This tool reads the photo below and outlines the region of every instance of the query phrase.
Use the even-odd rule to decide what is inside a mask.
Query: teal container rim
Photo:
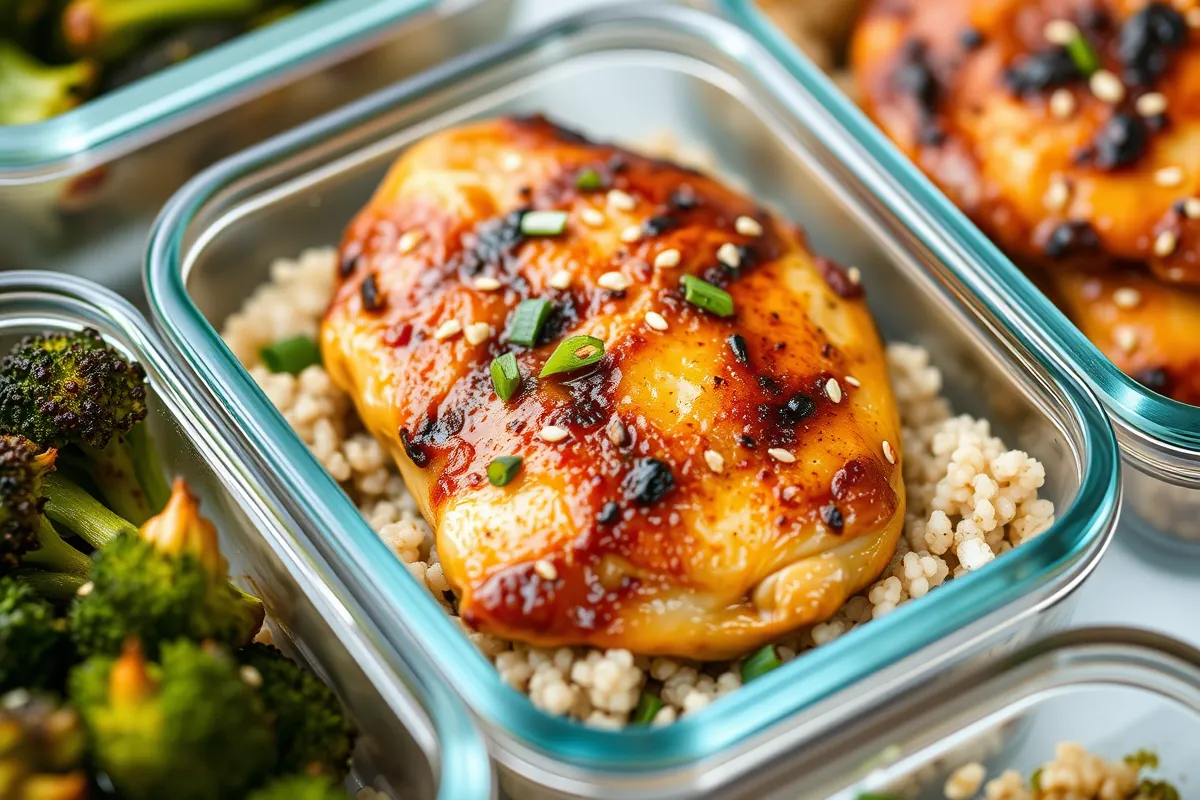
[[[226,186],[243,180],[276,159],[289,157],[388,111],[546,45],[605,25],[656,26],[718,47],[775,90],[791,84],[788,74],[746,33],[709,13],[664,5],[636,4],[588,11],[462,57],[415,78],[397,84],[221,162],[190,181],[167,203],[150,236],[145,276],[155,322],[228,413],[233,414],[311,520],[320,520],[332,558],[346,569],[347,580],[377,607],[385,625],[425,642],[443,674],[485,722],[554,758],[586,769],[640,772],[671,768],[716,755],[928,645],[1055,581],[1065,581],[1085,553],[1107,542],[1118,506],[1119,470],[1115,438],[1098,402],[1084,385],[1048,358],[1041,346],[1017,331],[1013,335],[1063,389],[1063,398],[1081,428],[1082,475],[1077,497],[1046,533],[989,565],[795,660],[740,689],[735,701],[718,702],[665,728],[631,727],[621,731],[598,730],[544,713],[507,684],[365,522],[358,510],[288,425],[188,296],[185,274],[185,233],[200,210]],[[927,243],[942,259],[955,255],[935,232]]]
[[[332,53],[437,5],[440,0],[326,0],[269,25],[243,34],[230,41],[47,120],[26,125],[0,126],[0,178],[18,180],[60,167],[75,168],[69,160],[88,154],[105,160],[113,156],[105,150],[128,152],[147,139],[212,115],[215,106],[240,103],[251,93],[257,94],[289,81],[303,70],[320,66]]]
[[[717,7],[767,49],[822,106],[852,140],[846,144],[874,162],[875,169],[887,175],[911,201],[910,211],[927,213],[935,225],[949,234],[975,267],[978,290],[998,306],[1012,308],[1008,319],[1032,337],[1040,339],[1054,357],[1062,359],[1073,372],[1084,377],[1099,395],[1109,414],[1138,433],[1184,451],[1186,460],[1200,463],[1200,407],[1177,402],[1146,388],[1122,372],[1040,291],[1002,251],[973,224],[808,57],[760,10],[754,0],[715,0]]]
[[[127,340],[120,344],[133,348],[132,356],[147,361],[153,374],[160,376],[167,385],[151,384],[155,392],[164,402],[168,413],[173,419],[184,414],[196,418],[209,409],[201,393],[194,391],[191,377],[178,369],[159,337],[134,306],[114,292],[82,277],[44,271],[23,270],[0,272],[0,293],[8,296],[24,294],[36,300],[41,308],[53,306],[62,317],[86,324],[73,309],[86,309],[109,322]],[[396,655],[388,660],[389,666],[401,673],[405,683],[421,691],[420,702],[433,725],[438,744],[438,759],[434,771],[438,777],[438,800],[459,800],[494,797],[495,784],[484,739],[459,697],[431,675],[432,665],[426,663],[419,647],[396,648]],[[190,425],[189,429],[210,437],[217,434],[202,425]],[[267,493],[260,485],[251,494],[261,496]],[[244,481],[246,470],[239,470]]]

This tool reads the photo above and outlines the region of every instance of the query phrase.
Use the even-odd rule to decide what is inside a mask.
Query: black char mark
[[[376,274],[372,272],[366,276],[360,286],[360,292],[364,311],[373,312],[382,309],[383,305],[383,298],[379,293]]]
[[[920,138],[923,143],[933,145],[941,144],[945,137],[936,121],[937,114],[942,92],[938,80],[928,59],[928,52],[924,42],[918,39],[910,39],[904,45],[902,61],[895,75],[896,84],[900,91],[911,96],[916,103],[921,116]]]
[[[516,250],[525,242],[526,238],[521,231],[521,219],[528,208],[521,208],[502,216],[486,220],[477,227],[474,233],[474,240],[470,247],[461,252],[451,264],[452,268],[460,267],[469,276],[477,275],[487,267],[492,267],[498,270],[506,269]]]
[[[1095,167],[1108,171],[1132,164],[1141,158],[1149,143],[1149,132],[1143,122],[1136,116],[1126,113],[1119,113],[1113,115],[1105,125],[1097,133],[1093,142]]]
[[[1118,35],[1117,52],[1124,66],[1123,77],[1126,83],[1135,86],[1152,86],[1166,70],[1174,53],[1188,42],[1188,26],[1182,14],[1171,6],[1160,2],[1151,2],[1128,19]]]
[[[1018,95],[1036,94],[1079,81],[1083,77],[1078,68],[1065,49],[1057,47],[1028,55],[1005,70],[1005,80],[1010,89]]]
[[[1085,253],[1096,250],[1101,243],[1095,231],[1089,223],[1081,220],[1064,223],[1055,228],[1050,234],[1043,248],[1045,254],[1051,258],[1059,258],[1078,253]]]
[[[636,505],[648,506],[657,502],[675,487],[675,481],[669,465],[662,461],[654,458],[644,458],[636,462],[624,481],[623,488]]]
[[[406,454],[418,468],[424,468],[431,462],[428,454],[422,446],[410,440],[409,431],[405,428],[401,428],[399,432],[401,443]]]
[[[830,504],[822,507],[821,510],[822,519],[828,527],[836,533],[840,534],[844,526],[844,518],[842,513],[836,505]]]

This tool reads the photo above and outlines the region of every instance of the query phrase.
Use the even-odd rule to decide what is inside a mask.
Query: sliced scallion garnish
[[[295,375],[300,373],[307,367],[321,363],[321,353],[317,344],[310,336],[300,335],[263,347],[260,351],[261,360],[272,373],[289,373]]]
[[[604,355],[604,343],[601,339],[586,335],[576,335],[568,338],[559,344],[538,375],[542,377],[575,370],[598,362]]]
[[[1082,33],[1077,32],[1075,36],[1066,44],[1066,51],[1077,68],[1085,77],[1089,77],[1099,69],[1100,65],[1099,58],[1095,50]]]
[[[593,191],[603,188],[604,184],[602,176],[594,169],[588,168],[579,173],[576,179],[576,187],[581,190],[588,191]]]
[[[510,328],[509,341],[526,346],[533,346],[536,342],[541,329],[552,309],[552,304],[548,300],[537,298],[523,300],[515,310]]]
[[[638,703],[632,715],[631,720],[631,724],[648,724],[652,722],[663,706],[661,699],[647,692],[643,691],[640,696]]]
[[[781,666],[781,662],[777,657],[773,645],[767,645],[746,659],[741,665],[741,676],[744,685]]]
[[[520,225],[521,233],[528,236],[555,236],[563,233],[566,226],[568,215],[566,211],[528,211],[522,215]]]
[[[490,368],[493,385],[498,396],[506,403],[515,394],[521,383],[520,371],[515,357],[510,351],[494,358]]]
[[[692,275],[685,275],[682,279],[686,301],[721,317],[731,316],[734,312],[734,303],[730,294],[722,289]]]
[[[500,456],[490,462],[487,469],[487,474],[490,484],[499,487],[505,486],[515,478],[521,467],[523,458],[516,456]]]

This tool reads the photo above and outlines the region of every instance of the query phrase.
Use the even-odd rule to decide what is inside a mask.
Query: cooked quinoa
[[[1045,763],[1026,780],[1017,770],[1006,770],[997,777],[985,783],[987,771],[981,763],[973,762],[960,767],[950,777],[943,788],[946,800],[1066,800],[1179,800],[1179,792],[1167,783],[1142,777],[1141,769],[1157,767],[1157,758],[1145,753],[1139,753],[1117,761],[1108,761],[1073,742],[1063,742],[1058,745],[1053,759]]]
[[[1045,531],[1054,522],[1054,504],[1037,496],[1046,476],[1041,463],[1023,451],[1011,450],[991,433],[988,421],[952,413],[942,393],[942,375],[923,348],[893,342],[887,351],[894,391],[901,417],[908,505],[905,530],[891,563],[871,588],[850,599],[832,619],[781,639],[774,649],[783,663],[930,591],[950,579],[985,565],[997,556]],[[260,362],[261,347],[301,334],[315,336],[334,286],[337,253],[331,249],[316,249],[272,264],[269,278],[226,323],[222,334],[229,347],[323,465],[353,499],[371,526],[452,617],[455,611],[443,596],[450,588],[439,564],[434,538],[384,446],[362,428],[350,397],[335,387],[322,366],[310,366],[298,375],[271,372]],[[662,700],[653,724],[667,724],[741,687],[741,660],[711,663],[637,655],[625,650],[582,647],[538,648],[462,628],[465,634],[496,667],[504,681],[528,695],[536,706],[554,715],[567,715],[598,727],[618,728],[627,723],[643,692]]]

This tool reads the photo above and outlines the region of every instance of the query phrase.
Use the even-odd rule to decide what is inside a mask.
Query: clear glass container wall
[[[1101,398],[1117,432],[1124,461],[1125,504],[1121,527],[1158,546],[1167,560],[1176,555],[1200,556],[1200,408],[1181,404],[1150,391],[1119,371],[1026,277],[919,172],[821,71],[789,41],[752,0],[718,0],[717,4],[786,65],[803,91],[821,105],[823,114],[840,133],[831,144],[848,162],[885,175],[896,209],[943,229],[955,240],[963,260],[970,260],[983,277],[982,289],[992,302],[1009,308],[1011,325],[1040,340],[1073,371],[1087,380]]]
[[[289,487],[321,518],[340,522],[324,529],[331,559],[351,572],[383,626],[424,638],[446,675],[488,725],[510,786],[567,795],[668,796],[730,780],[772,746],[788,745],[920,675],[1022,637],[1035,626],[1062,623],[1066,610],[1054,605],[1085,575],[1102,549],[1115,512],[1116,469],[1113,437],[1091,395],[977,298],[960,271],[945,265],[948,249],[935,231],[912,229],[829,150],[823,117],[761,49],[735,28],[694,10],[625,8],[574,18],[393,89],[222,164],[187,186],[163,214],[152,240],[148,279],[155,321],[224,407],[233,412]],[[538,111],[595,137],[638,143],[669,132],[680,147],[709,153],[717,170],[806,225],[816,251],[862,267],[868,298],[886,337],[926,345],[947,374],[951,397],[961,411],[988,417],[1013,446],[1025,447],[1045,462],[1060,519],[1048,533],[985,568],[756,681],[736,695],[665,729],[600,732],[547,716],[506,686],[355,513],[354,507],[293,434],[217,337],[215,329],[266,278],[271,260],[338,243],[344,224],[365,202],[396,155],[426,133],[473,118]]]
[[[140,263],[151,222],[171,193],[204,167],[242,148],[503,34],[512,0],[328,0],[44,122],[0,129],[0,269],[51,269],[85,275],[140,301]]]
[[[151,387],[149,424],[168,473],[184,477],[201,499],[203,512],[216,522],[234,579],[266,602],[275,645],[308,663],[336,690],[362,731],[355,762],[363,780],[384,779],[401,797],[486,798],[492,794],[492,777],[483,740],[455,697],[438,684],[423,677],[405,657],[379,643],[376,633],[351,604],[342,603],[338,584],[299,534],[290,515],[259,485],[259,477],[195,391],[186,376],[175,369],[143,319],[123,299],[84,281],[47,273],[13,271],[0,275],[0,347],[5,352],[18,337],[33,332],[93,327],[147,370]]]

